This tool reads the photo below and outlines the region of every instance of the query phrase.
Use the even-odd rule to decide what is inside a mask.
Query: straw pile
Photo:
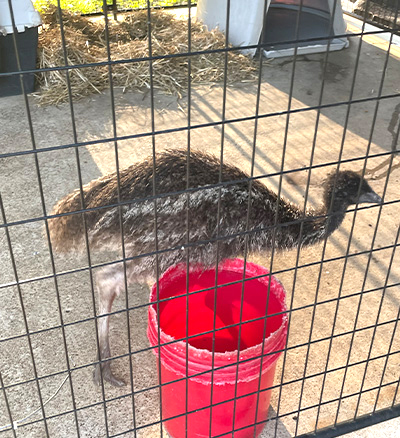
[[[107,46],[107,38],[104,20],[94,20],[63,11],[62,16],[66,47],[66,53],[64,53],[61,37],[58,10],[54,7],[50,6],[42,15],[44,26],[39,36],[38,68],[49,68],[65,66],[65,56],[69,65],[76,65],[108,61]],[[147,11],[143,10],[126,14],[117,21],[109,20],[108,32],[111,60],[121,60],[148,57],[148,38]],[[187,20],[181,20],[162,10],[152,10],[151,15],[152,32],[151,37],[153,56],[183,53],[188,52],[188,27]],[[170,94],[181,96],[188,84],[188,57],[178,57],[157,60],[153,61],[153,75],[154,87]],[[69,70],[69,75],[73,98],[76,100],[94,93],[100,93],[109,87],[109,75],[108,66],[96,66]],[[150,87],[149,61],[141,61],[112,65],[112,84],[125,90],[143,90]],[[218,54],[202,54],[191,57],[191,82],[196,83],[206,83],[222,81],[224,76],[225,53]],[[57,104],[68,100],[67,80],[65,71],[48,71],[37,75],[41,88],[36,95],[41,105]],[[191,40],[192,52],[225,48],[225,35],[218,31],[206,31],[200,23],[192,21]],[[228,54],[228,83],[255,79],[256,65],[251,59],[235,51]]]

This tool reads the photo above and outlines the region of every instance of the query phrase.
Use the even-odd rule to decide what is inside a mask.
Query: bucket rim
[[[190,374],[200,374],[210,369],[204,362],[210,361],[213,355],[214,365],[214,383],[218,384],[218,381],[225,382],[234,377],[228,368],[233,369],[229,364],[242,366],[247,362],[247,371],[239,381],[248,381],[259,375],[262,359],[262,374],[268,371],[272,365],[276,362],[285,346],[288,322],[287,309],[285,301],[286,295],[284,287],[266,268],[251,262],[246,262],[246,278],[258,277],[255,279],[264,283],[271,281],[270,294],[274,294],[281,306],[282,320],[280,326],[261,342],[255,345],[240,350],[238,363],[238,349],[225,352],[213,352],[207,349],[195,347],[183,339],[177,341],[172,335],[165,333],[160,327],[160,344],[158,340],[158,322],[156,306],[157,282],[153,285],[150,296],[150,304],[148,314],[148,324],[147,335],[154,353],[158,357],[160,349],[163,366],[184,377],[186,376],[186,347],[191,358],[189,366]],[[236,258],[223,260],[218,266],[219,270],[226,270],[243,274],[244,260]],[[185,262],[169,267],[160,277],[159,282],[165,277],[186,275],[187,270]],[[189,265],[189,273],[212,270],[213,268],[205,268],[197,264]],[[201,375],[192,379],[204,382]],[[178,351],[185,352],[185,355],[179,356]],[[175,366],[171,367],[168,362],[173,362]]]

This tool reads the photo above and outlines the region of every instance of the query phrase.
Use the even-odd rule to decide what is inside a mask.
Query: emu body
[[[121,229],[122,224],[126,260],[126,275],[128,283],[154,277],[172,265],[186,260],[188,250],[190,263],[212,266],[219,260],[242,255],[245,251],[256,252],[270,248],[290,248],[300,245],[311,245],[326,238],[340,225],[350,204],[365,202],[381,202],[380,198],[358,174],[349,171],[341,172],[328,178],[324,187],[324,207],[319,211],[303,210],[275,194],[258,180],[248,181],[248,175],[236,167],[227,164],[221,165],[218,159],[200,152],[192,152],[188,160],[186,152],[177,150],[161,153],[155,157],[155,173],[152,159],[131,166],[119,173],[119,183],[116,172],[92,182],[83,187],[83,194],[78,189],[60,200],[54,208],[52,215],[62,215],[49,221],[52,244],[59,252],[85,249],[85,229],[88,234],[88,241],[91,249],[120,249],[122,240]],[[99,337],[99,360],[111,358],[109,340],[109,317],[114,299],[125,288],[124,267],[121,262],[104,267],[96,276],[96,283],[99,295],[99,315],[106,315],[98,319]],[[124,384],[111,371],[110,360],[97,365],[93,377],[98,384],[101,380],[100,371],[104,379],[117,386]],[[187,185],[187,165],[189,165],[189,181]],[[85,213],[68,214],[88,209]],[[236,182],[221,186],[221,182]]]

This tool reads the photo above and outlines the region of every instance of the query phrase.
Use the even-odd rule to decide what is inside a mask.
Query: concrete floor
[[[395,322],[400,306],[400,288],[382,286],[399,283],[400,255],[395,253],[390,276],[385,279],[393,249],[386,247],[394,244],[399,221],[399,203],[358,211],[349,248],[352,255],[345,267],[342,257],[347,249],[354,213],[349,213],[340,229],[330,238],[325,252],[317,298],[316,294],[320,265],[300,267],[295,280],[293,270],[277,275],[287,290],[287,301],[295,310],[292,315],[287,352],[284,369],[282,356],[278,362],[275,383],[286,382],[281,391],[273,391],[270,410],[282,416],[277,425],[278,436],[284,438],[332,425],[338,410],[338,422],[369,413],[375,406],[381,409],[400,402],[400,393],[396,390],[400,372],[400,332]],[[388,174],[389,156],[364,159],[368,146],[370,155],[391,151],[399,121],[400,97],[361,102],[366,99],[400,93],[400,57],[398,48],[392,48],[382,89],[380,85],[385,61],[384,40],[367,37],[361,46],[354,90],[350,96],[360,39],[353,37],[347,50],[329,54],[322,100],[326,108],[293,113],[290,117],[279,113],[288,109],[293,64],[290,58],[264,62],[259,114],[276,114],[258,120],[255,175],[268,174],[280,170],[286,123],[288,127],[284,169],[300,169],[283,180],[283,195],[295,202],[302,203],[308,174],[304,167],[309,166],[316,124],[318,128],[313,164],[335,162],[343,145],[342,159],[361,158],[341,167],[359,170],[366,164],[367,175],[375,191],[382,195]],[[46,421],[50,436],[71,438],[78,435],[89,438],[106,436],[105,412],[101,390],[93,386],[91,363],[95,357],[95,333],[93,319],[93,303],[88,272],[85,270],[57,277],[63,323],[87,320],[64,328],[68,357],[78,368],[45,407],[46,417],[78,408],[78,428],[72,412]],[[9,230],[26,317],[38,377],[66,371],[66,356],[54,281],[50,278],[24,282],[52,274],[51,260],[43,231],[43,221],[10,225]],[[4,228],[0,229],[0,284],[9,286],[0,288],[0,339],[13,338],[0,343],[0,369],[14,422],[41,407],[27,337],[18,337],[26,332]],[[84,183],[116,169],[114,142],[102,142],[113,136],[110,97],[106,93],[80,101],[74,105],[77,141],[91,143],[78,149]],[[1,156],[0,188],[8,224],[43,216],[34,154],[9,157]],[[76,149],[59,149],[37,153],[46,211],[61,197],[78,187]],[[41,108],[29,97],[35,144],[38,150],[74,143],[69,105]],[[0,99],[0,154],[31,150],[32,145],[23,98],[17,96]],[[290,109],[308,108],[319,104],[324,65],[324,55],[299,56],[296,64]],[[116,89],[116,130],[119,137],[151,131],[150,99],[148,94],[134,93],[123,94]],[[249,172],[253,144],[254,120],[226,124],[224,136],[224,159]],[[107,426],[110,436],[132,429],[132,400],[129,386],[117,389],[105,384],[106,399],[122,397],[106,403]],[[192,87],[191,125],[221,120],[223,88],[219,85]],[[130,432],[124,436],[156,438],[160,436],[159,425],[144,427],[159,419],[158,391],[154,389],[135,396],[137,434]],[[157,93],[155,97],[155,125],[158,130],[187,126],[187,100]],[[254,116],[257,91],[255,83],[241,83],[227,89],[226,119]],[[151,351],[132,355],[134,389],[141,390],[157,384],[155,361]],[[119,166],[124,167],[151,154],[151,136],[118,141]],[[191,129],[191,147],[219,155],[221,144],[221,127]],[[146,348],[146,307],[129,312],[131,352]],[[112,352],[118,356],[127,352],[126,312],[111,318]],[[321,184],[327,172],[335,168],[331,166],[313,170],[308,203],[318,207],[322,194]],[[399,200],[400,160],[395,156],[386,188],[385,202]],[[156,149],[187,147],[187,131],[156,136]],[[55,269],[59,273],[87,266],[87,257],[55,255]],[[65,373],[40,379],[39,387],[44,401],[53,395],[63,381]],[[297,250],[275,255],[272,268],[276,272],[295,266]],[[302,266],[321,260],[323,249],[321,245],[301,250],[298,264]],[[312,328],[312,305],[337,297],[342,278],[343,287],[334,334],[344,333],[330,342],[336,301],[317,305]],[[18,428],[17,437],[41,438],[45,436],[44,421]],[[147,303],[149,290],[147,286],[133,285],[129,295],[129,306]],[[390,427],[400,428],[399,420],[393,420],[369,435],[369,428],[350,437],[390,437]],[[0,399],[0,438],[13,437],[12,431],[1,432],[1,426],[10,423],[2,392]],[[122,357],[112,365],[117,373],[129,382],[129,361]],[[269,267],[271,263],[269,253],[250,257],[253,261]],[[261,434],[262,438],[274,436],[275,424],[272,420]],[[92,263],[115,258],[115,254],[93,254]],[[269,176],[264,183],[276,189],[280,179]],[[348,104],[332,105],[351,99],[362,100],[351,105],[347,122]],[[367,274],[368,250],[381,249],[372,256]],[[331,349],[325,383],[321,373],[325,371],[329,347]],[[124,308],[124,299],[119,299],[113,310]],[[35,413],[28,421],[39,420],[42,413]],[[338,405],[337,398],[343,389],[344,400]],[[286,383],[306,376],[305,382]],[[352,19],[349,31],[356,29],[357,23]],[[352,295],[363,290],[370,291],[362,296]],[[305,345],[310,339],[314,341],[309,351]],[[350,365],[345,373],[343,367],[348,361]],[[362,330],[351,336],[355,327]],[[325,403],[317,410],[320,399]]]

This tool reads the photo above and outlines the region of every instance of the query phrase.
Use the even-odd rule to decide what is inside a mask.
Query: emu
[[[85,229],[91,250],[117,249],[121,247],[121,221],[123,230],[126,261],[126,275],[128,283],[154,278],[172,265],[186,260],[188,250],[190,263],[201,264],[206,267],[215,265],[217,261],[242,255],[244,251],[255,252],[271,248],[284,249],[315,244],[330,235],[341,225],[349,205],[361,203],[380,203],[381,199],[359,175],[352,171],[342,171],[328,177],[324,184],[323,207],[318,211],[302,209],[277,195],[257,179],[249,179],[248,175],[236,167],[221,163],[216,157],[200,152],[191,152],[188,158],[186,151],[172,150],[155,155],[155,171],[152,158],[122,170],[119,174],[113,173],[93,181],[83,187],[83,206],[81,190],[76,190],[63,198],[54,207],[51,215],[61,215],[49,220],[52,246],[60,252],[85,249]],[[99,384],[102,377],[116,387],[125,383],[113,374],[110,364],[109,317],[114,299],[124,290],[125,280],[123,262],[106,265],[95,276],[99,299],[99,363],[95,366],[94,381]],[[187,165],[191,171],[187,182]]]

